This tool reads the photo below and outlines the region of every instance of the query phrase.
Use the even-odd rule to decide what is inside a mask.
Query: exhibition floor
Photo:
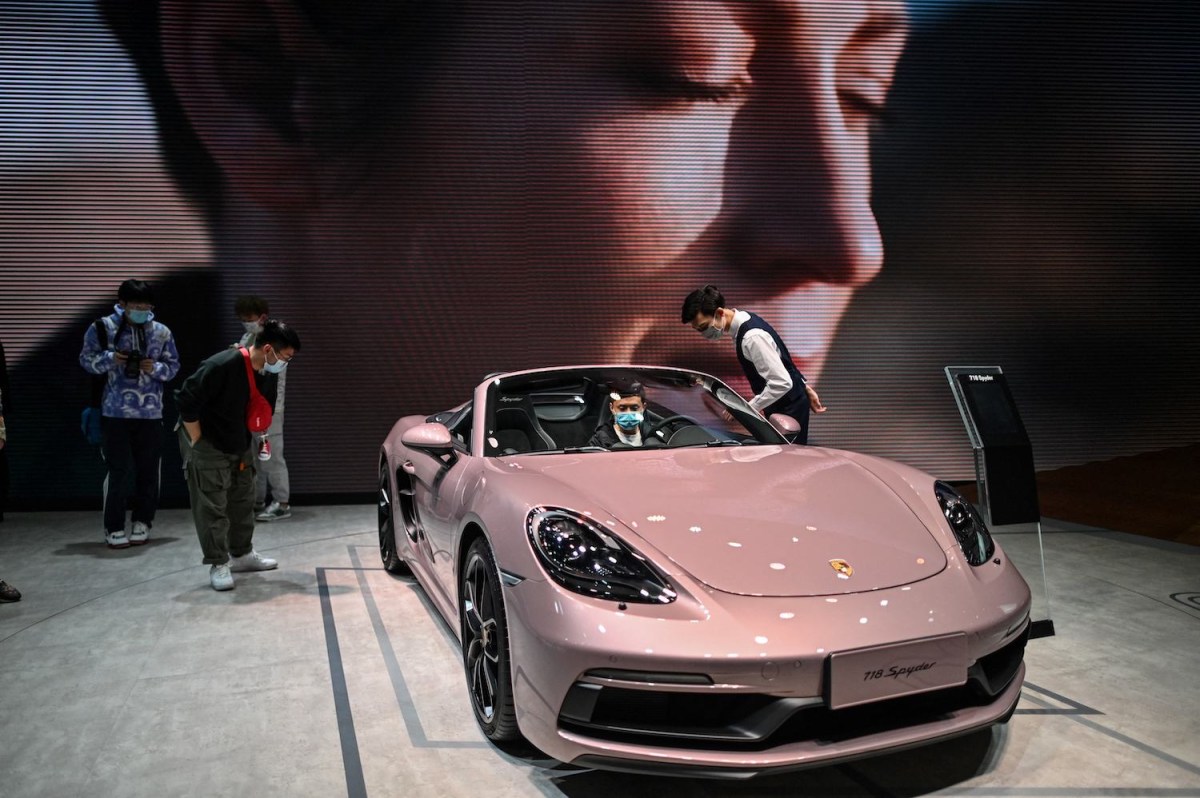
[[[234,592],[213,592],[186,511],[163,511],[145,547],[111,552],[102,541],[99,513],[12,513],[0,527],[0,576],[25,594],[19,603],[0,605],[0,796],[482,796],[677,796],[1200,796],[1200,696],[1196,665],[1200,644],[1200,548],[1050,521],[1043,525],[1051,609],[1058,635],[1029,642],[1027,685],[1010,725],[904,753],[746,782],[700,781],[577,770],[520,747],[502,751],[484,742],[472,721],[455,641],[411,579],[390,576],[378,566],[374,506],[296,507],[292,519],[258,527],[256,548],[280,561],[278,571],[238,575]],[[1019,562],[1037,551],[1033,535],[1006,535],[1000,541]]]

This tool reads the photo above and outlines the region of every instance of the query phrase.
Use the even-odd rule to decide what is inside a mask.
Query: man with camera
[[[120,284],[114,312],[88,326],[79,360],[83,369],[105,379],[101,406],[102,452],[107,468],[104,508],[105,540],[110,548],[120,548],[147,543],[158,504],[162,434],[163,386],[179,371],[179,358],[173,335],[166,326],[154,320],[152,287],[144,280],[130,279]],[[132,528],[126,533],[126,505],[130,504]],[[131,503],[129,481],[134,481]]]

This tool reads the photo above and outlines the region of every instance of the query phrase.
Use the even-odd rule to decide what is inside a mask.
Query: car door
[[[408,475],[411,486],[412,524],[406,528],[415,553],[426,572],[432,575],[441,594],[440,599],[452,606],[455,592],[454,555],[458,529],[464,506],[464,486],[468,474],[474,472],[474,460],[469,452],[470,412],[466,422],[449,428],[456,444],[451,453],[439,458],[420,452],[411,452],[400,468]]]

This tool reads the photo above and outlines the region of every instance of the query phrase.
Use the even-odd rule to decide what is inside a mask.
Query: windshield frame
[[[478,418],[483,457],[539,456],[559,454],[675,450],[680,448],[724,445],[781,446],[791,444],[768,420],[735,391],[717,378],[705,373],[670,367],[625,365],[601,365],[556,368],[510,373],[493,377],[483,386],[484,402],[476,404],[483,418]],[[560,395],[565,386],[589,385],[596,389],[603,388],[603,395],[607,396],[607,386],[616,381],[630,382],[641,381],[647,390],[647,407],[656,406],[655,393],[673,388],[697,391],[704,401],[725,409],[746,432],[745,436],[728,427],[718,430],[701,422],[700,426],[714,439],[672,446],[602,448],[582,446],[563,446],[555,439],[555,448],[517,452],[501,450],[496,437],[496,412],[502,396],[507,402],[517,403],[516,397],[547,395]]]

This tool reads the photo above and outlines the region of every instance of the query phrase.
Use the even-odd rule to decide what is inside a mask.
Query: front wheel
[[[380,467],[377,501],[377,508],[379,547],[383,568],[392,574],[406,573],[407,569],[403,561],[398,555],[395,536],[395,516],[389,477],[385,460]]]
[[[505,742],[519,737],[512,694],[506,616],[494,557],[485,539],[479,538],[472,543],[467,553],[462,572],[459,595],[464,669],[475,717],[485,736],[493,742]]]

